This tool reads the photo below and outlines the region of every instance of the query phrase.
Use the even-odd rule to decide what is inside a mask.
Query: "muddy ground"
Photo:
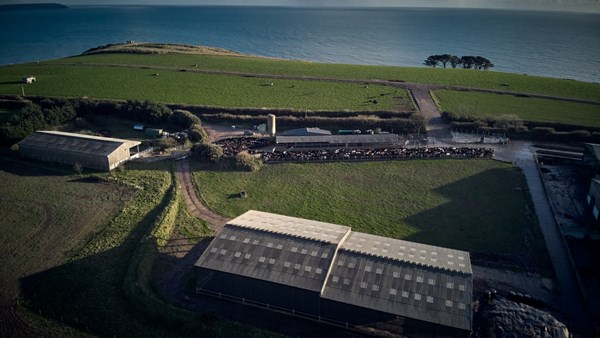
[[[576,267],[586,301],[585,305],[595,323],[600,323],[600,228],[593,220],[591,210],[586,200],[592,173],[590,169],[572,161],[558,161],[547,158],[541,158],[542,165],[540,170],[553,210],[556,220],[564,237]]]

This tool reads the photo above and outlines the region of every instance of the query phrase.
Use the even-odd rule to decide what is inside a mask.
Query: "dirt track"
[[[202,203],[196,193],[191,174],[188,159],[177,162],[176,168],[177,172],[177,177],[180,183],[186,203],[191,214],[207,222],[214,233],[218,233],[229,220],[229,219],[216,214],[206,208]]]

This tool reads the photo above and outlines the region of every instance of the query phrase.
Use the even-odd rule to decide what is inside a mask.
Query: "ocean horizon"
[[[498,10],[494,9],[355,7],[346,8],[330,7],[206,6],[103,5],[99,6],[72,6],[67,9],[53,9],[0,11],[0,65],[39,61],[72,56],[101,45],[129,41],[188,44],[217,47],[254,55],[319,62],[423,67],[423,61],[431,54],[480,55],[489,59],[495,64],[494,71],[570,79],[589,82],[600,82],[600,14],[573,12]]]

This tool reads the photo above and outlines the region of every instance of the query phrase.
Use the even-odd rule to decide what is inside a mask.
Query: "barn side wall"
[[[241,300],[257,302],[266,307],[266,305],[279,307],[289,311],[299,312],[313,316],[318,316],[320,311],[320,300],[319,293],[311,291],[246,277],[197,267],[196,273],[197,277],[197,290],[223,294],[223,295],[236,297]]]
[[[196,287],[198,292],[208,292],[214,296],[233,297],[238,301],[242,301],[274,309],[280,308],[284,310],[298,314],[309,315],[317,319],[343,326],[347,323],[351,326],[360,326],[367,325],[404,336],[419,338],[444,337],[469,337],[471,332],[403,317],[348,304],[321,298],[319,293],[246,277],[203,268],[196,267]]]
[[[111,170],[115,168],[120,164],[130,159],[130,149],[126,146],[123,145],[108,155],[108,160],[109,170]]]
[[[326,299],[321,299],[321,317],[343,323],[347,323],[356,326],[361,326],[366,325],[370,327],[377,327],[387,331],[393,332],[401,336],[420,338],[445,337],[469,337],[471,332],[422,321],[394,315],[349,304]]]
[[[33,159],[50,162],[55,162],[68,165],[73,165],[77,163],[84,167],[99,170],[106,171],[110,170],[107,157],[99,155],[81,153],[64,151],[52,149],[32,147],[27,145],[20,145],[19,148],[20,155]]]

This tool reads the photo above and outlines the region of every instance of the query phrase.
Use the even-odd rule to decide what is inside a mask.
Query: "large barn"
[[[131,158],[132,148],[136,148],[136,152],[140,151],[137,148],[141,143],[137,141],[126,140],[55,131],[36,131],[20,142],[19,143],[19,151],[22,156],[34,159],[71,165],[78,164],[82,167],[105,171],[109,171]]]
[[[346,327],[363,326],[377,326],[384,323],[397,334],[416,337],[468,337],[471,330],[472,273],[469,253],[461,251],[354,232],[350,227],[255,211],[249,211],[225,225],[196,263],[197,275],[197,292],[272,309]]]

